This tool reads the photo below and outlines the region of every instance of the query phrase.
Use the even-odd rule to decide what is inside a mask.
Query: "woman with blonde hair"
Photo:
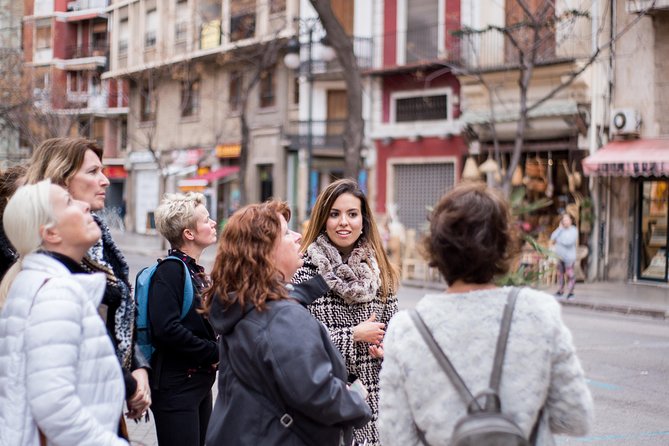
[[[153,409],[159,446],[204,445],[206,430],[212,410],[212,390],[218,359],[218,350],[213,329],[201,312],[203,291],[209,286],[209,279],[199,261],[202,251],[216,242],[217,238],[216,224],[210,217],[205,205],[205,196],[199,193],[167,194],[155,212],[156,228],[170,243],[171,249],[157,267],[151,281],[148,297],[148,313],[153,346],[151,383],[153,391]],[[192,302],[186,313],[181,316],[185,298],[184,293],[186,281],[190,281],[194,292]]]
[[[356,441],[360,444],[374,445],[379,443],[376,421],[377,416],[379,372],[384,353],[383,344],[385,326],[397,311],[397,300],[395,295],[398,285],[398,277],[385,252],[375,219],[366,197],[355,181],[350,179],[342,179],[332,183],[320,193],[312,212],[311,220],[303,240],[301,249],[304,254],[304,265],[297,272],[293,281],[299,283],[321,274],[332,290],[325,295],[308,306],[311,313],[327,327],[334,343],[343,355],[351,380],[359,379],[369,393],[368,400],[373,412],[373,421],[355,432]]]
[[[105,279],[103,274],[85,274],[80,264],[87,251],[100,238],[100,229],[92,217],[87,203],[73,199],[64,189],[47,181],[19,188],[7,205],[4,215],[4,226],[7,235],[20,257],[5,276],[0,287],[0,300],[7,298],[0,317],[0,444],[16,446],[60,445],[100,445],[121,446],[129,444],[117,436],[119,420],[122,415],[124,387],[121,370],[112,345],[97,309],[105,288]]]
[[[135,327],[136,309],[129,279],[129,270],[127,262],[113,240],[109,229],[99,216],[92,214],[101,231],[101,237],[88,251],[82,260],[82,265],[88,272],[103,272],[108,280],[99,310],[104,320],[118,358],[123,370],[129,418],[138,419],[146,412],[151,403],[148,375],[149,365],[136,345]],[[110,183],[104,174],[102,164],[103,150],[93,141],[80,138],[63,137],[45,140],[34,151],[25,175],[25,184],[31,184],[47,179],[67,189],[74,199],[88,203],[92,212],[100,211],[105,207],[106,190]]]
[[[219,391],[207,437],[208,445],[319,446],[351,445],[352,428],[364,425],[371,416],[370,410],[361,395],[348,388],[346,366],[323,325],[314,319],[304,307],[328,289],[321,276],[294,287],[288,283],[302,263],[299,253],[300,235],[288,229],[290,210],[285,202],[271,202],[246,206],[233,214],[223,231],[212,275],[213,284],[206,299],[206,309],[220,339]]]

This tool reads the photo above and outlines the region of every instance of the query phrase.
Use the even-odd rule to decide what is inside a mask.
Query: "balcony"
[[[626,9],[628,13],[649,13],[651,14],[663,11],[669,11],[669,0],[627,0],[626,5]]]
[[[73,1],[67,1],[67,11],[76,11],[92,9],[100,9],[105,8],[109,5],[109,0],[77,0]]]
[[[80,45],[76,45],[67,47],[66,52],[66,59],[76,59],[92,57],[102,57],[106,58],[109,50],[109,45],[106,43],[98,43],[100,44],[86,45],[88,46]]]
[[[343,134],[345,126],[345,120],[326,120],[324,121],[312,121],[311,125],[312,143],[313,153],[318,155],[343,156]],[[297,149],[308,146],[309,121],[291,121],[286,130],[286,136],[290,142],[290,147]]]
[[[365,70],[371,68],[373,64],[373,42],[372,38],[364,37],[352,37],[352,42],[358,65],[361,70]],[[312,45],[313,58],[312,63],[312,73],[315,75],[339,73],[343,70],[337,58],[327,63],[319,57],[322,44],[319,42],[314,42]],[[307,56],[304,52],[300,66],[300,74],[306,76],[308,73],[308,67]]]

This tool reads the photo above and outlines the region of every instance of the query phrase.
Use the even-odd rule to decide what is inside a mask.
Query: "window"
[[[128,129],[127,118],[123,118],[120,120],[119,127],[119,141],[121,150],[125,150],[127,148],[128,142]]]
[[[512,44],[509,38],[504,38],[504,46],[505,62],[514,64],[520,61],[519,49],[524,52],[528,52],[535,45],[534,40],[534,30],[528,25],[519,25],[518,27],[509,31],[514,40],[517,44],[518,48]],[[555,35],[555,27],[544,25],[539,30],[539,42],[535,61],[539,62],[553,59],[555,55],[556,38]],[[528,0],[527,5],[528,9],[540,23],[548,23],[555,18],[555,6],[540,0]],[[505,7],[505,22],[507,27],[511,25],[527,22],[528,18],[525,11],[515,2],[506,2]]]
[[[428,120],[444,120],[448,119],[448,97],[445,93],[441,95],[425,96],[398,98],[395,101],[396,110],[395,119],[396,122],[406,122]]]
[[[145,31],[145,49],[155,48],[157,38],[158,18],[157,9],[151,9],[146,12]]]
[[[407,0],[407,29],[405,53],[405,59],[406,63],[429,60],[433,60],[438,58],[439,36],[438,38],[439,14],[438,0]]]
[[[276,14],[284,12],[286,8],[286,0],[270,0],[270,13],[272,14]]]
[[[263,108],[274,106],[276,98],[275,95],[275,76],[274,74],[275,68],[273,67],[262,73],[260,81],[260,86],[259,91],[260,97],[259,99],[260,107]]]
[[[295,75],[293,78],[293,104],[299,104],[300,94],[300,87],[299,76]]]
[[[271,163],[270,165],[258,165],[258,177],[260,181],[260,202],[264,202],[272,198],[273,198],[273,171]]]
[[[256,9],[255,0],[236,0],[230,3],[230,15],[231,19],[230,34],[230,40],[235,41],[253,37],[255,35],[256,17]]]
[[[241,102],[243,79],[242,73],[238,71],[230,72],[229,85],[229,103],[230,109],[234,111],[239,109]]]
[[[35,31],[35,48],[38,50],[51,48],[51,28],[50,24],[45,26],[38,26]]]
[[[128,52],[129,30],[129,21],[127,17],[120,20],[119,27],[119,34],[118,49],[119,57],[126,57]]]
[[[144,84],[141,90],[140,106],[141,106],[140,120],[144,122],[149,121],[155,120],[155,90],[148,85]]]
[[[187,0],[178,0],[176,4],[175,13],[175,42],[180,43],[185,42],[187,37],[188,22],[189,16],[188,4]]]
[[[200,102],[200,80],[193,80],[191,81],[182,81],[181,86],[181,116],[184,117],[196,116],[198,114]]]

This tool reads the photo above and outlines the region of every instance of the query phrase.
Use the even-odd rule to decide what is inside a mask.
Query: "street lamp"
[[[307,22],[307,28],[306,33],[308,37],[306,44],[306,79],[308,84],[307,135],[307,202],[305,208],[306,216],[310,215],[312,203],[316,200],[316,175],[312,175],[313,151],[313,83],[314,79],[313,66],[314,57],[313,53],[314,39],[314,32],[318,21]],[[301,66],[301,61],[300,54],[301,44],[299,38],[293,37],[288,42],[286,48],[286,53],[283,60],[287,68],[294,70],[299,70]],[[334,49],[330,47],[326,36],[320,40],[320,54],[318,59],[327,62],[332,61],[336,56]]]

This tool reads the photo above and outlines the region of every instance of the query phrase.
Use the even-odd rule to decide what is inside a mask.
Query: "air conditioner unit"
[[[640,129],[641,121],[640,115],[637,110],[629,108],[622,108],[618,109],[614,109],[611,116],[610,129],[611,135],[621,135],[638,134]]]
[[[69,1],[67,4],[66,8],[68,12],[78,10],[79,8],[78,1]]]

